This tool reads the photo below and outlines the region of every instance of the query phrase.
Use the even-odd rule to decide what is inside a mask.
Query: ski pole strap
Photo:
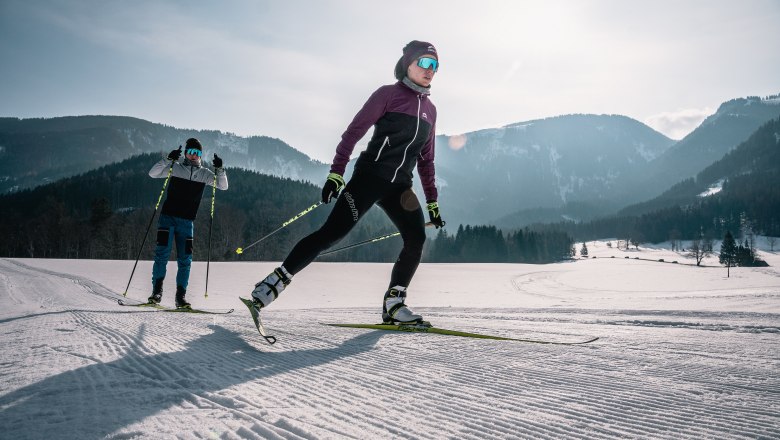
[[[235,252],[238,254],[242,254],[246,250],[256,245],[274,234],[297,220],[323,204],[322,202],[318,202],[299,213],[285,222],[278,228],[261,238],[256,241],[245,247],[241,247],[237,248]]]

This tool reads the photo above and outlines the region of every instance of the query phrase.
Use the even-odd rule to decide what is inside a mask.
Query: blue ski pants
[[[168,215],[161,214],[158,221],[157,242],[155,253],[152,277],[152,286],[156,280],[166,277],[166,268],[172,249],[174,241],[176,245],[178,268],[176,279],[177,286],[187,289],[192,260],[193,244],[193,231],[194,233],[193,221]]]

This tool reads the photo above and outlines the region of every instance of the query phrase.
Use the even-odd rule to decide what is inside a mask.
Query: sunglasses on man
[[[417,66],[427,70],[428,69],[433,69],[434,72],[437,72],[439,63],[436,59],[428,57],[420,57],[417,62]]]
[[[203,156],[202,155],[202,151],[197,149],[187,149],[186,152],[186,154],[192,155],[196,155],[199,157]]]

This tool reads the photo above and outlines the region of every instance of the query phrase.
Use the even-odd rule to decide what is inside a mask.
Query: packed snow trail
[[[780,314],[761,305],[757,311],[664,310],[665,298],[646,298],[634,308],[602,309],[589,306],[605,302],[603,297],[580,298],[580,308],[497,308],[486,291],[480,307],[415,307],[438,326],[513,337],[569,338],[584,335],[601,336],[600,340],[584,346],[555,346],[322,326],[320,322],[375,322],[379,314],[375,307],[341,307],[292,309],[269,309],[263,318],[279,341],[271,347],[259,337],[245,308],[238,308],[234,296],[215,297],[211,307],[236,307],[232,315],[200,315],[131,310],[116,305],[117,294],[108,289],[126,276],[127,262],[80,262],[85,266],[67,273],[57,271],[78,262],[44,264],[35,260],[0,260],[0,432],[8,439],[193,438],[447,438],[470,439],[501,438],[780,438],[780,359]],[[558,298],[566,295],[566,280],[582,270],[593,270],[591,261],[556,267],[559,272],[544,275],[557,290],[531,292]],[[505,275],[486,282],[515,289],[539,267],[516,265]],[[772,295],[772,273],[764,286],[733,290],[730,295],[744,295],[754,305],[758,295]],[[239,263],[217,267],[237,280],[248,267]],[[313,265],[312,277],[327,277],[334,265]],[[320,295],[302,282],[296,296]],[[499,269],[465,265],[458,269],[463,273]],[[420,276],[442,268],[422,265]],[[337,295],[364,297],[365,292],[342,292]],[[370,272],[383,264],[363,270],[367,278],[377,275]],[[628,279],[632,267],[622,261]],[[436,299],[447,306],[447,293]]]

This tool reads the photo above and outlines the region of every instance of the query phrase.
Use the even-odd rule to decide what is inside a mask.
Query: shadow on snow
[[[212,333],[201,337],[187,344],[187,348],[178,352],[148,355],[143,345],[144,325],[129,350],[121,359],[110,362],[93,364],[58,374],[0,397],[0,418],[3,422],[3,436],[10,438],[68,438],[91,439],[103,438],[121,429],[175,406],[188,402],[197,405],[204,393],[217,392],[239,384],[265,379],[279,374],[329,363],[336,360],[370,351],[382,335],[382,332],[370,332],[345,341],[341,345],[324,349],[299,350],[288,352],[261,352],[241,338],[239,334],[216,325],[211,325]]]

